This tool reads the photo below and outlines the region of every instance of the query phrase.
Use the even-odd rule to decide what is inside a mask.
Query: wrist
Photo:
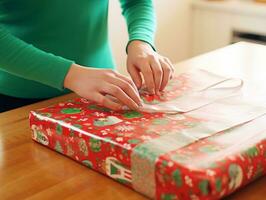
[[[129,52],[136,48],[148,48],[153,50],[153,49],[150,44],[144,41],[138,40],[134,40],[130,41],[127,47],[127,53],[131,53]]]
[[[66,76],[65,75],[64,84],[64,88],[66,88],[72,90],[72,86],[76,76],[77,72],[80,67],[78,64],[73,63],[70,67],[68,72]]]

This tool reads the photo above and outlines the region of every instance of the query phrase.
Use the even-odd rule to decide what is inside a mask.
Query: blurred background
[[[231,44],[240,41],[248,41],[262,44],[266,44],[266,0],[154,0],[154,2],[157,18],[156,48],[161,54],[169,57],[173,63],[176,63],[194,56]],[[112,45],[114,55],[118,69],[122,73],[126,74],[126,60],[125,47],[128,39],[127,34],[127,30],[124,18],[121,15],[120,5],[118,0],[110,0],[109,13],[109,18],[110,22],[109,33]]]

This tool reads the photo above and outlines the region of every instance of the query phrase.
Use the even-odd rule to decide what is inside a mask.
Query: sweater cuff
[[[40,82],[42,82],[53,87],[62,91],[65,89],[64,86],[64,80],[71,66],[71,65],[75,62],[61,57],[59,56],[55,56],[57,57],[52,56],[50,61],[49,59],[48,63],[53,67],[50,67],[49,70],[51,70],[49,74],[49,78],[45,77],[45,79]]]
[[[141,37],[130,37],[130,38],[126,46],[126,53],[128,53],[128,48],[129,44],[133,41],[141,41],[146,43],[150,45],[155,52],[156,50],[153,40],[149,38]]]

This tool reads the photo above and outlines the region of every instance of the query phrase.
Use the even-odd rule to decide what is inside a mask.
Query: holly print
[[[135,111],[128,111],[122,115],[125,116],[123,117],[130,119],[135,118],[139,118],[143,116],[144,115],[139,112]]]
[[[82,112],[82,109],[78,108],[65,108],[61,110],[61,113],[66,114],[77,114]]]
[[[94,138],[90,138],[89,145],[92,152],[99,152],[101,149],[101,140]]]
[[[256,147],[251,147],[244,152],[245,156],[246,154],[247,156],[252,158],[253,157],[258,156],[259,153],[257,147],[255,146]]]
[[[199,188],[203,195],[205,195],[205,196],[209,194],[209,181],[207,180],[201,180],[199,184]]]
[[[222,190],[222,182],[221,178],[217,178],[215,182],[216,191],[219,192],[223,191]]]
[[[177,187],[181,187],[183,184],[181,172],[179,169],[177,169],[172,173],[173,179],[174,180]]]

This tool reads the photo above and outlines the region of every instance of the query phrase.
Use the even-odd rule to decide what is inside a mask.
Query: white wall
[[[154,0],[157,18],[157,30],[156,39],[155,43],[158,51],[162,54],[169,57],[172,61],[174,63],[178,62],[189,57],[190,53],[190,46],[191,38],[190,29],[191,25],[190,10],[190,0]],[[119,71],[125,74],[126,70],[126,61],[125,46],[127,42],[127,31],[124,18],[122,17],[119,2],[119,0],[110,0],[109,15],[109,33],[112,45],[114,55],[117,65]]]

